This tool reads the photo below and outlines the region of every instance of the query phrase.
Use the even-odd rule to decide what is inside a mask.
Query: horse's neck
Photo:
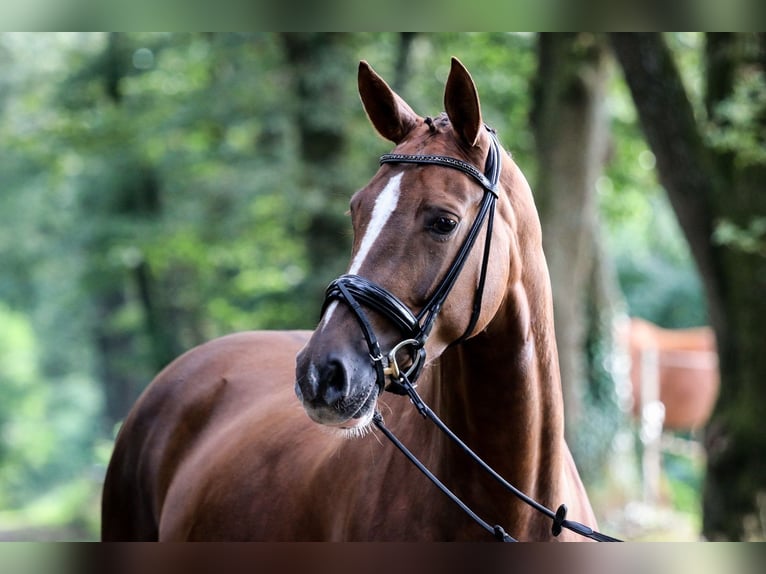
[[[536,497],[553,493],[539,491],[555,483],[562,470],[563,424],[563,403],[547,275],[543,260],[538,259],[542,265],[533,281],[518,282],[510,287],[504,305],[485,331],[444,354],[439,365],[433,399],[437,404],[433,409],[470,445],[476,445],[488,462],[515,484]]]

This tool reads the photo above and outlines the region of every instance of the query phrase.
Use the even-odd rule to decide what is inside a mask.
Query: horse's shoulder
[[[211,340],[189,350],[165,367],[146,388],[123,423],[117,443],[118,450],[128,449],[125,457],[135,462],[143,458],[145,470],[174,468],[193,450],[221,432],[229,432],[232,423],[241,427],[248,418],[264,418],[270,408],[278,411],[283,405],[298,404],[293,391],[295,355],[311,333],[300,331],[251,331],[231,334]],[[156,484],[160,491],[168,485]]]
[[[216,338],[191,349],[174,360],[159,373],[144,391],[123,425],[133,427],[133,432],[170,435],[181,430],[198,431],[216,417],[228,418],[245,408],[249,400],[258,397],[260,402],[294,400],[293,387],[295,354],[310,336],[310,331],[249,331],[236,333]]]

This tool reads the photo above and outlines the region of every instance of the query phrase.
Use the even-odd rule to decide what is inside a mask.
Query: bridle
[[[484,188],[484,194],[476,217],[451,265],[421,310],[416,315],[398,298],[385,288],[359,275],[346,274],[332,281],[327,289],[322,314],[332,301],[339,300],[349,305],[361,327],[376,369],[377,382],[381,394],[384,389],[397,394],[406,394],[406,389],[400,385],[400,375],[404,374],[413,385],[421,373],[426,357],[425,344],[444,302],[450,293],[466,262],[485,220],[487,224],[483,258],[478,285],[474,297],[471,319],[463,334],[453,345],[470,336],[479,318],[489,258],[496,200],[498,196],[497,189],[501,166],[500,147],[493,129],[485,126],[490,136],[490,148],[483,173],[471,164],[455,158],[439,155],[386,154],[380,157],[380,164],[410,164],[435,165],[455,169],[475,179]],[[404,335],[404,339],[393,347],[386,357],[382,353],[377,338],[362,305],[375,311],[391,321]],[[399,367],[397,354],[405,348],[409,348],[412,362],[404,373]],[[392,380],[386,385],[389,376]]]
[[[399,298],[383,287],[363,277],[353,274],[342,275],[329,284],[322,309],[322,315],[332,301],[339,301],[348,305],[359,323],[368,346],[371,360],[376,370],[376,379],[379,393],[386,391],[408,396],[421,415],[430,420],[488,473],[519,499],[553,520],[552,532],[556,537],[565,528],[597,541],[620,541],[600,533],[581,523],[566,519],[567,508],[564,503],[554,512],[526,495],[509,483],[477,455],[443,423],[421,398],[415,389],[417,380],[422,371],[426,357],[425,344],[444,302],[450,293],[468,258],[483,225],[486,220],[486,236],[479,279],[474,296],[471,318],[466,329],[453,345],[460,343],[471,335],[479,319],[490,253],[495,208],[502,162],[500,146],[494,130],[484,125],[490,136],[490,147],[483,172],[467,162],[452,157],[439,155],[416,155],[392,153],[381,156],[380,164],[402,164],[434,165],[455,169],[471,177],[482,186],[484,193],[477,215],[451,265],[421,310],[416,315]],[[491,526],[477,515],[420,462],[386,426],[380,413],[376,411],[372,421],[398,449],[444,493],[475,521],[499,540],[506,542],[517,541],[498,525]],[[392,322],[405,337],[384,356],[372,326],[362,306],[373,310]],[[410,350],[411,364],[404,370],[399,367],[398,353],[406,348]]]

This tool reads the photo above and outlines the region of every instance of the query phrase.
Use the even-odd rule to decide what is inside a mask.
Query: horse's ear
[[[446,112],[454,129],[464,142],[470,146],[475,146],[483,123],[481,113],[479,97],[474,83],[468,71],[458,59],[453,57],[451,63],[451,68],[445,89],[444,102]]]
[[[383,137],[395,143],[399,144],[417,124],[420,118],[401,97],[396,94],[389,86],[369,65],[366,61],[361,61],[359,65],[358,80],[359,93],[365,110],[372,124]]]

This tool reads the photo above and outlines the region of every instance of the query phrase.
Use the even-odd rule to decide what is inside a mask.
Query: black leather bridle
[[[386,390],[394,393],[408,396],[420,414],[431,421],[498,482],[515,496],[552,520],[552,534],[557,537],[565,528],[590,539],[603,542],[620,540],[598,532],[583,524],[566,519],[567,507],[562,503],[555,512],[534,500],[509,483],[475,453],[443,423],[418,395],[415,386],[426,360],[425,343],[440,311],[461,272],[485,221],[487,222],[482,264],[469,324],[461,337],[452,344],[457,344],[471,335],[479,318],[489,259],[495,208],[502,162],[500,147],[493,129],[485,126],[490,136],[490,148],[483,173],[467,162],[447,156],[433,155],[387,154],[381,156],[380,163],[434,165],[455,169],[475,179],[485,191],[477,215],[452,264],[422,309],[416,315],[398,298],[385,288],[359,275],[347,274],[333,280],[327,288],[322,315],[333,300],[343,302],[351,308],[364,334],[376,372],[379,394]],[[487,523],[451,491],[413,455],[385,425],[381,413],[375,412],[373,422],[398,449],[446,495],[477,523],[500,541],[509,542],[517,541],[500,526]],[[385,317],[403,333],[404,337],[385,357],[363,306],[373,310]],[[406,371],[399,368],[397,353],[405,348],[409,349],[411,362]]]
[[[449,156],[433,155],[386,154],[380,157],[380,164],[408,164],[435,165],[455,169],[475,179],[484,188],[484,194],[476,217],[451,265],[421,310],[416,315],[397,297],[385,288],[359,275],[345,274],[331,282],[327,289],[322,314],[332,301],[342,301],[351,308],[364,334],[376,370],[379,392],[386,390],[398,394],[406,394],[406,390],[401,384],[401,374],[406,374],[407,379],[414,384],[421,372],[426,360],[425,344],[443,304],[460,274],[485,221],[487,221],[483,258],[479,281],[474,297],[471,319],[464,333],[453,345],[470,336],[479,318],[490,252],[495,206],[498,195],[497,189],[501,167],[500,147],[493,129],[485,126],[490,136],[490,147],[483,173],[471,164]],[[405,337],[384,356],[363,306],[375,311],[391,321]],[[409,349],[411,362],[405,373],[399,369],[397,354],[404,349]]]

